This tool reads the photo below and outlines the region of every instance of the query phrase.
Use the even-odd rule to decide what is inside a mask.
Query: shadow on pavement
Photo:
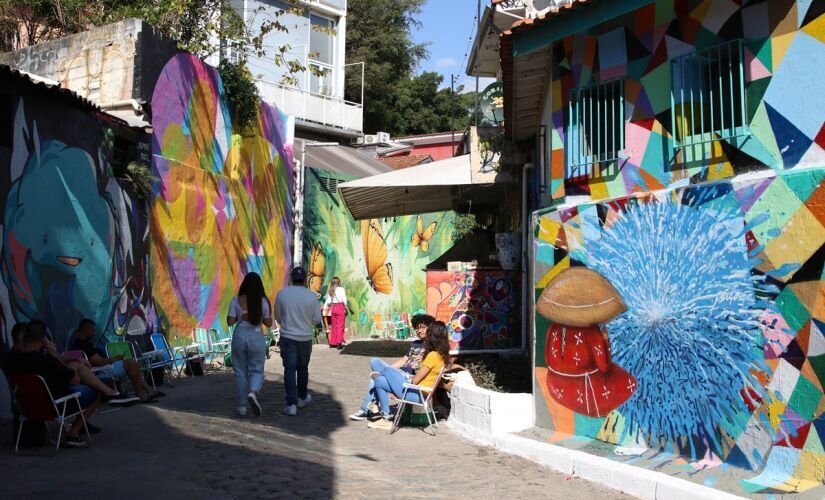
[[[396,358],[404,356],[409,349],[410,343],[406,341],[382,340],[364,340],[360,341],[354,341],[346,345],[340,353],[348,355],[364,356],[384,358]]]
[[[105,430],[93,437],[93,446],[88,449],[61,449],[52,457],[46,447],[25,451],[25,456],[14,456],[11,424],[0,425],[0,468],[6,477],[0,494],[2,498],[96,497],[102,492],[130,498],[143,497],[168,498],[267,498],[287,494],[292,497],[331,498],[335,490],[334,453],[329,435],[341,425],[345,415],[326,385],[312,383],[313,403],[296,417],[285,417],[280,412],[285,400],[281,378],[270,373],[259,398],[264,408],[264,416],[239,419],[234,416],[234,380],[230,371],[208,374],[191,382],[179,382],[174,388],[162,387],[168,395],[155,405],[140,405],[93,417],[92,421]],[[313,412],[312,418],[300,418],[303,412]]]

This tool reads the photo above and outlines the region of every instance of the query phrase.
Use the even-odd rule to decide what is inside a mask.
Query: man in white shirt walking
[[[307,389],[309,376],[308,370],[312,349],[313,329],[322,323],[322,315],[316,294],[306,287],[306,272],[303,267],[295,267],[291,273],[292,285],[280,290],[275,301],[275,318],[280,326],[280,352],[283,362],[287,406],[283,409],[283,413],[289,416],[296,416],[298,408],[303,408],[310,403],[311,397]]]

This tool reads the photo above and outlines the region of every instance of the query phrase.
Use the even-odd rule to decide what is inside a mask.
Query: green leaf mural
[[[386,245],[386,262],[392,267],[392,286],[388,293],[378,293],[370,286],[362,239],[362,222],[353,220],[336,191],[337,183],[351,180],[356,177],[308,168],[305,189],[305,222],[303,242],[305,250],[305,264],[311,273],[317,272],[323,275],[322,284],[317,291],[323,293],[332,276],[338,276],[346,290],[352,312],[347,321],[351,337],[354,332],[361,335],[368,334],[373,323],[372,315],[423,311],[426,307],[426,266],[453,246],[452,236],[455,215],[452,211],[420,215],[427,243],[422,245],[420,235],[418,246],[413,245],[413,235],[418,235],[418,216],[407,216],[374,220],[382,234]],[[311,251],[317,243],[324,255],[313,264]],[[433,231],[428,231],[433,222],[437,223]],[[380,245],[380,238],[375,240],[371,243]]]

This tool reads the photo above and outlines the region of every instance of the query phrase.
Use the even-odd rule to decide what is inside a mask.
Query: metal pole
[[[475,81],[476,103],[474,121],[476,127],[478,127],[480,107],[479,82],[478,69],[479,47],[478,49],[479,40],[481,36],[481,0],[477,0],[477,34],[475,46],[476,58],[476,64],[473,69],[476,74]]]
[[[454,105],[451,110],[450,124],[451,134],[451,157],[456,157],[455,134],[454,120],[455,112]],[[451,79],[451,89],[452,99],[455,100],[455,87],[454,89],[455,77],[456,75],[451,73],[450,77]]]

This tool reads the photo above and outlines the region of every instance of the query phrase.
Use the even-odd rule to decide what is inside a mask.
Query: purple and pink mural
[[[216,70],[190,54],[180,53],[167,62],[156,83],[152,100],[154,134],[152,142],[153,172],[158,179],[151,207],[151,272],[158,312],[177,335],[188,336],[195,327],[222,328],[229,303],[246,271],[256,271],[261,275],[271,299],[285,283],[291,259],[293,174],[292,123],[282,112],[264,103],[260,104],[258,123],[249,130],[239,131],[222,96],[222,83]]]

